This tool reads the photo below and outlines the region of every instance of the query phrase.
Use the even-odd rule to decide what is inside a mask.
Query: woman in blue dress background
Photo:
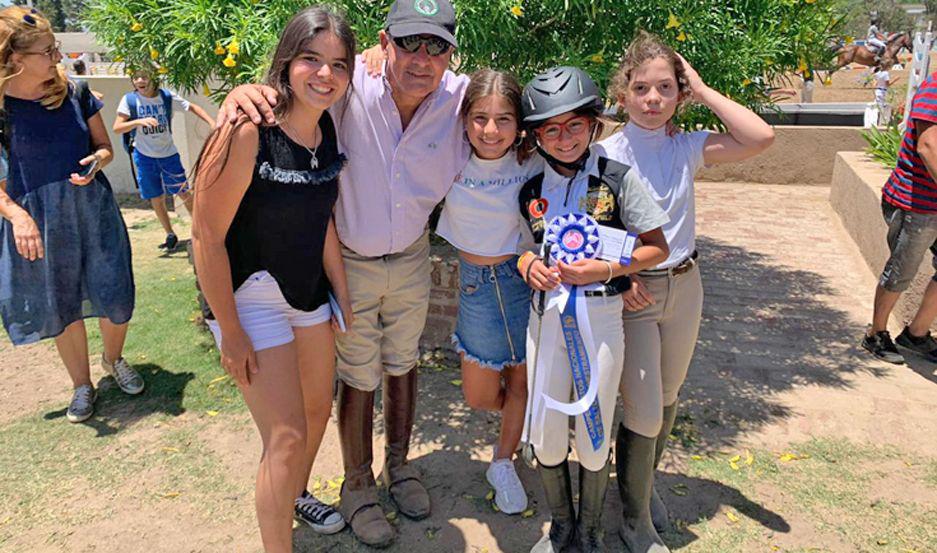
[[[86,83],[67,81],[60,63],[62,57],[48,20],[35,10],[14,6],[0,10],[0,101],[3,150],[9,169],[0,191],[0,317],[13,345],[24,345],[54,336],[57,349],[73,383],[74,395],[67,411],[67,419],[77,423],[91,417],[96,393],[91,382],[87,339],[83,319],[98,317],[104,346],[101,365],[127,394],[143,392],[143,378],[120,356],[135,302],[129,237],[110,185],[101,169],[113,159],[113,151],[99,110],[104,105],[92,95]]]

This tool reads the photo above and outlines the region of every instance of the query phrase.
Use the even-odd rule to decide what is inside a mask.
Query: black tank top
[[[273,276],[288,304],[297,310],[312,311],[328,301],[329,283],[324,272],[323,251],[327,228],[338,194],[338,177],[346,158],[338,152],[335,129],[329,114],[324,112],[319,122],[322,140],[316,152],[319,167],[311,169],[311,153],[294,142],[278,127],[260,127],[258,154],[251,181],[226,236],[226,247],[230,262],[234,291],[253,273],[266,270]]]

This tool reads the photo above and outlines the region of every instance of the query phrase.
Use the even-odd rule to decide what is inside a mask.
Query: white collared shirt
[[[587,199],[589,176],[599,176],[598,161],[600,156],[597,148],[593,144],[590,156],[584,169],[571,178],[558,173],[546,163],[541,197],[547,200],[547,208],[544,220],[548,225],[554,217],[571,213],[584,213],[588,212]],[[668,222],[668,217],[654,200],[636,172],[630,169],[624,177],[618,197],[619,217],[626,229],[637,234],[641,234],[663,226]]]
[[[621,131],[598,143],[598,151],[604,156],[628,165],[637,170],[652,196],[669,217],[669,222],[662,227],[670,249],[669,258],[655,268],[672,268],[692,254],[695,249],[695,216],[694,177],[696,172],[703,164],[703,151],[709,131],[699,131],[687,133],[680,132],[668,137],[665,126],[655,130],[647,130],[629,122]]]
[[[424,99],[405,130],[386,79],[370,77],[360,55],[356,61],[352,90],[347,101],[340,101],[329,110],[337,127],[340,146],[348,161],[342,175],[339,196],[335,210],[339,241],[362,256],[379,256],[403,251],[423,234],[431,211],[444,197],[469,157],[471,147],[463,137],[463,123],[459,113],[463,95],[470,78],[446,71],[437,89]]]

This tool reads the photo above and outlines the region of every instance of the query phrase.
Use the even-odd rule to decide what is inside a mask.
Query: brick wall
[[[421,338],[421,348],[427,350],[440,348],[451,349],[450,337],[455,328],[459,297],[459,283],[458,260],[450,256],[432,255],[430,259],[432,267],[431,276],[432,282],[430,294],[430,302],[425,329]]]

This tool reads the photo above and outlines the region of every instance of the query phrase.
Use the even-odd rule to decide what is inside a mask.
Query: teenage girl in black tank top
[[[335,357],[333,329],[338,330],[334,313],[330,327],[328,294],[331,289],[349,325],[352,316],[341,254],[332,216],[344,157],[338,152],[335,128],[326,109],[347,94],[356,44],[346,21],[327,9],[313,6],[298,13],[286,26],[274,55],[265,83],[279,91],[275,127],[257,127],[244,116],[237,124],[220,127],[206,144],[196,168],[193,240],[197,273],[203,293],[217,321],[212,324],[220,348],[222,365],[239,387],[259,429],[264,447],[255,490],[257,515],[265,552],[291,552],[293,516],[321,532],[330,533],[343,528],[342,516],[304,491],[331,409]]]

